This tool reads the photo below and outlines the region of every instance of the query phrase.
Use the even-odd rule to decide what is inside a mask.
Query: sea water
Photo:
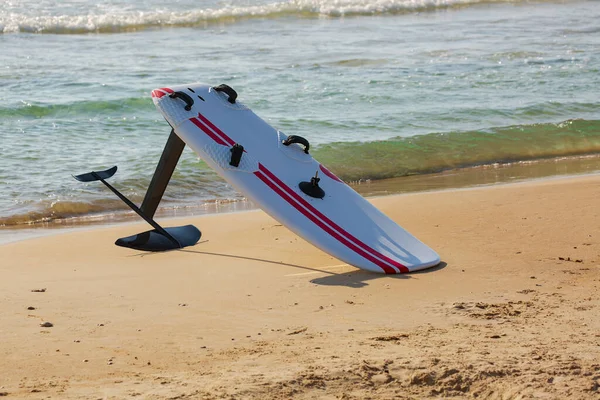
[[[109,219],[127,208],[99,183],[79,184],[70,175],[120,166],[111,182],[137,203],[142,200],[170,129],[153,105],[149,93],[154,88],[191,82],[231,85],[239,94],[239,99],[277,129],[309,139],[315,157],[345,181],[376,180],[429,173],[463,167],[600,153],[600,1],[406,0],[257,0],[91,1],[6,0],[0,3],[0,226],[15,227],[35,223],[93,216]],[[204,210],[207,206],[240,201],[244,197],[224,182],[191,151],[186,148],[161,204],[164,210]]]

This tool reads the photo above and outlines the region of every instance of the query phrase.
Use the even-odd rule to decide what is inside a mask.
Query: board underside
[[[209,85],[196,83],[152,90],[152,98],[157,108],[174,129],[175,133],[224,179],[278,221],[315,246],[350,265],[369,271],[391,274],[410,272],[438,265],[441,259],[435,252],[389,218],[304,151],[304,146],[297,144],[284,145],[287,135],[273,128],[238,101],[231,103],[228,94],[217,91]],[[322,198],[311,197],[300,190],[299,183],[310,181],[318,171],[319,183],[325,194]],[[233,147],[237,144],[244,147],[238,166],[231,165]]]

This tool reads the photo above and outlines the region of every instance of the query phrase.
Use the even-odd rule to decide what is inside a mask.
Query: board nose
[[[162,88],[160,88],[152,90],[151,95],[151,97],[157,99],[161,98],[166,95],[169,95],[175,92],[171,89],[166,87]]]

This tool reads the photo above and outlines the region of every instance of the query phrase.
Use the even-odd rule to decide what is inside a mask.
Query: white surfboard
[[[440,259],[436,253],[381,212],[312,157],[306,143],[286,143],[287,135],[273,128],[236,99],[237,94],[224,84],[216,88],[204,84],[196,83],[152,90],[154,104],[172,127],[177,135],[211,167],[230,184],[259,206],[267,213],[316,247],[349,264],[362,269],[387,274],[404,273],[439,265]],[[310,181],[317,173],[319,182]],[[303,190],[299,186],[303,182]]]

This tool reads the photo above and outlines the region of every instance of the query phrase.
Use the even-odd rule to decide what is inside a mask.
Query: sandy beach
[[[598,209],[600,175],[590,175],[470,189],[419,193],[373,198],[374,204],[441,255],[442,265],[424,272],[394,276],[362,272],[335,259],[308,244],[259,210],[186,219],[200,228],[204,236],[196,246],[166,253],[143,253],[113,245],[115,239],[147,229],[143,223],[71,232],[0,245],[0,397],[42,399],[213,399],[385,399],[458,398],[512,399],[531,398],[567,399],[600,399],[600,213]],[[182,224],[162,220],[163,225]]]

